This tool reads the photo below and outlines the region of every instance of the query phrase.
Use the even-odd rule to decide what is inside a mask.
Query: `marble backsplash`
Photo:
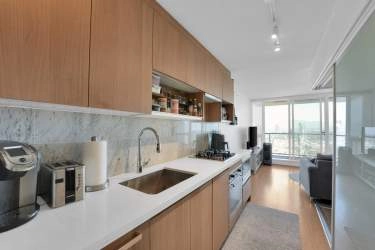
[[[208,148],[208,133],[215,131],[220,131],[220,124],[191,121],[169,120],[150,118],[144,118],[132,116],[124,116],[82,113],[59,111],[52,111],[24,108],[0,107],[0,140],[13,140],[33,144],[41,153],[43,162],[52,162],[62,160],[70,160],[81,161],[82,143],[89,141],[92,135],[99,136],[108,142],[108,175],[113,176],[122,173],[136,171],[137,153],[137,137],[142,128],[150,126],[156,129],[160,135],[161,151],[160,155],[155,152],[155,139],[151,133],[146,132],[142,138],[142,145],[143,159],[151,159],[149,165],[161,163],[193,154],[198,150]]]

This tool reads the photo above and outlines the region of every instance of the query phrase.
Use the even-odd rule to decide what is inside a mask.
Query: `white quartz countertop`
[[[224,162],[191,158],[188,157],[161,164],[146,168],[142,174],[130,173],[120,175],[111,178],[109,188],[105,190],[92,193],[86,193],[83,201],[72,203],[60,208],[52,209],[45,205],[41,206],[41,211],[33,220],[17,228],[0,234],[0,249],[12,250],[17,249],[36,249],[41,250],[48,249],[70,249],[100,249],[118,238],[134,229],[190,193],[228,168],[241,159],[245,151],[236,155]],[[126,180],[159,170],[164,168],[168,168],[198,173],[190,178],[158,194],[152,195],[146,194],[118,184]]]

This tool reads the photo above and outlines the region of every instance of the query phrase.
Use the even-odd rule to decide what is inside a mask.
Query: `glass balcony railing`
[[[333,149],[333,136],[329,135],[327,139],[324,134],[300,133],[289,134],[287,133],[264,133],[265,141],[266,142],[272,143],[272,147],[273,155],[284,157],[292,157],[309,156],[311,157],[316,156],[317,153],[331,153]],[[345,146],[345,135],[339,135],[337,138],[337,146]]]

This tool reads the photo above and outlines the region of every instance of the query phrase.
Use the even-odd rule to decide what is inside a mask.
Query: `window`
[[[289,114],[288,116],[289,110],[288,103],[270,103],[265,105],[264,109],[265,127],[265,142],[271,142],[273,147],[273,153],[281,155],[289,155]]]
[[[293,125],[294,131],[292,135],[293,139],[294,149],[294,155],[299,156],[303,155],[307,155],[311,156],[316,154],[317,152],[321,152],[322,143],[321,116],[321,104],[320,100],[312,100],[310,101],[305,101],[301,102],[293,103]]]
[[[279,157],[292,158],[302,156],[314,156],[318,153],[332,153],[333,141],[333,98],[324,97],[317,99],[293,100],[273,102],[264,102],[264,140],[273,144],[273,154]],[[341,122],[337,126],[337,134],[342,136],[342,141],[339,142],[340,145],[345,145],[346,124],[346,99],[342,97],[337,105],[337,110],[336,115]]]

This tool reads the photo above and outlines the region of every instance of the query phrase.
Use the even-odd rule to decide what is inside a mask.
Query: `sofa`
[[[327,155],[317,154],[317,157],[312,159],[311,158],[303,157],[300,162],[300,183],[312,199],[315,199],[331,201],[332,199],[332,155]]]

